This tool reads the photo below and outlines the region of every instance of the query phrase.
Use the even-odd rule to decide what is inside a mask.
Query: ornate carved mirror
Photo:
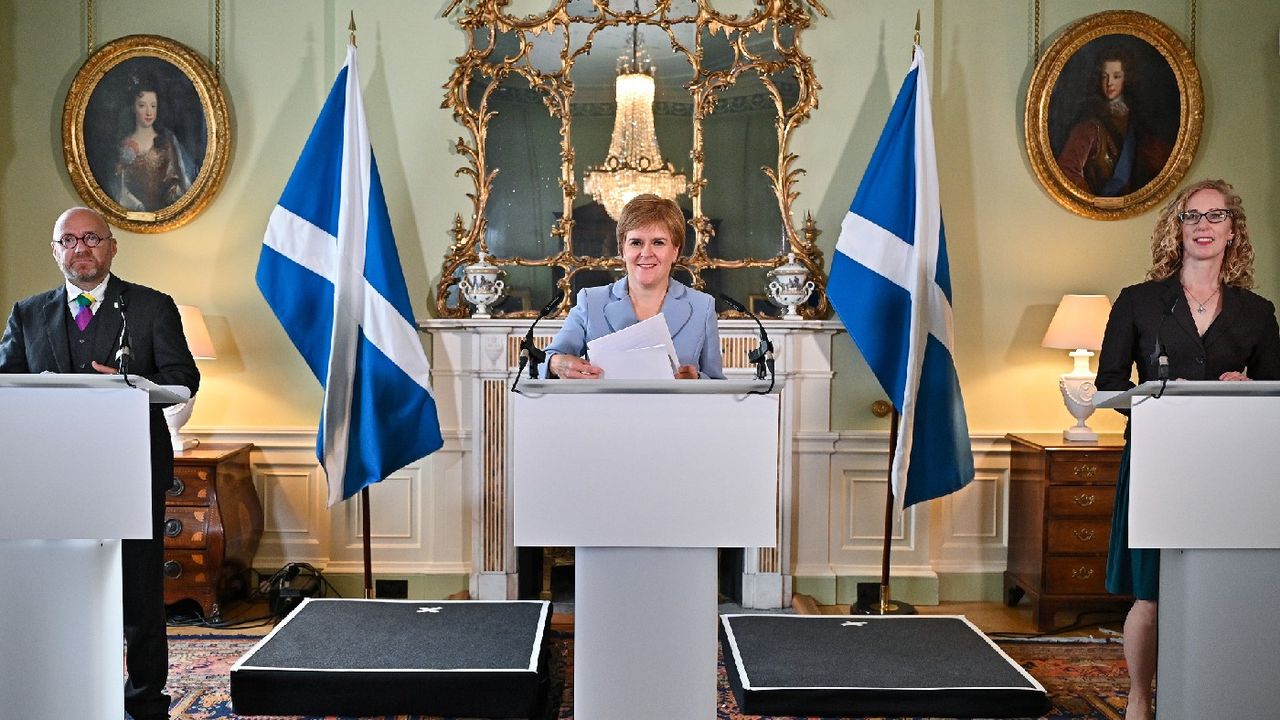
[[[458,214],[437,290],[436,307],[438,317],[466,317],[470,310],[458,291],[463,269],[482,254],[504,271],[507,295],[496,307],[496,316],[532,317],[561,289],[565,294],[558,311],[564,314],[578,288],[602,284],[622,275],[613,220],[621,199],[640,186],[684,191],[674,197],[689,218],[689,231],[674,277],[706,292],[730,294],[767,316],[779,316],[781,310],[764,300],[767,272],[785,262],[789,252],[808,269],[819,290],[799,311],[803,317],[825,317],[827,310],[822,252],[814,245],[817,232],[809,215],[797,226],[792,213],[796,180],[803,172],[789,146],[794,131],[817,105],[819,87],[810,58],[800,49],[800,37],[816,13],[827,15],[819,0],[455,0],[445,9],[466,35],[466,48],[447,83],[444,104],[466,131],[455,146],[466,162],[458,171],[472,181],[470,223]],[[638,91],[620,77],[650,76]]]

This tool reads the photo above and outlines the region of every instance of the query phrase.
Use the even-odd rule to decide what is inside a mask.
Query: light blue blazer
[[[669,285],[661,310],[668,326],[680,364],[693,364],[704,378],[724,379],[714,299],[711,295],[695,290],[673,279],[669,279]],[[548,362],[542,367],[542,375],[546,376],[552,355],[564,353],[580,356],[585,352],[587,342],[638,323],[628,293],[626,277],[611,284],[581,290],[563,326],[546,349]]]

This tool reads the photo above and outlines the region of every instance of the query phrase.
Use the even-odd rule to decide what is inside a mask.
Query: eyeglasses
[[[69,250],[75,248],[77,242],[82,242],[87,248],[95,248],[106,240],[112,239],[111,236],[103,237],[91,231],[84,233],[81,237],[68,233],[53,242]]]
[[[1212,209],[1203,212],[1191,210],[1178,213],[1177,218],[1185,225],[1194,225],[1198,223],[1202,217],[1215,224],[1220,223],[1230,217],[1233,217],[1233,212],[1228,209]]]

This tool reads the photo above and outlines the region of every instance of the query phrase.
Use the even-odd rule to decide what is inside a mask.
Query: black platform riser
[[[312,600],[301,605],[279,629],[242,658],[232,670],[230,680],[231,705],[236,715],[347,716],[421,715],[478,718],[532,718],[546,709],[549,696],[548,603],[432,601],[405,603],[369,600]],[[530,667],[531,654],[538,660]]]
[[[826,718],[878,716],[940,717],[953,718],[1037,718],[1053,708],[1043,691],[1033,689],[969,688],[941,688],[933,690],[882,688],[824,688],[804,687],[761,690],[746,690],[735,664],[734,649],[722,623],[719,633],[729,683],[741,712],[747,715],[822,717]],[[876,662],[875,658],[863,656],[846,658],[849,664]]]
[[[250,697],[256,700],[233,702],[233,711],[239,715],[397,715],[410,714],[488,718],[523,718],[535,716],[541,702],[530,703],[527,698],[545,696],[545,684],[534,674],[516,680],[509,673],[493,674],[476,673],[474,677],[469,676],[465,686],[424,677],[423,673],[398,673],[362,674],[344,682],[335,682],[331,673],[293,672],[283,680],[278,673],[265,674],[243,669],[232,677],[232,697]]]

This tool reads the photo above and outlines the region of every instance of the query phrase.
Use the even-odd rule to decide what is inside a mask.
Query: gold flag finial
[[[354,48],[356,45],[356,25],[354,19],[354,12],[352,9],[350,16],[349,28],[350,36],[350,43]],[[918,26],[917,31],[918,33]]]
[[[914,46],[918,46],[921,42],[920,27],[920,12],[921,11],[917,10],[917,15],[915,25],[914,36],[913,55],[914,53]]]

